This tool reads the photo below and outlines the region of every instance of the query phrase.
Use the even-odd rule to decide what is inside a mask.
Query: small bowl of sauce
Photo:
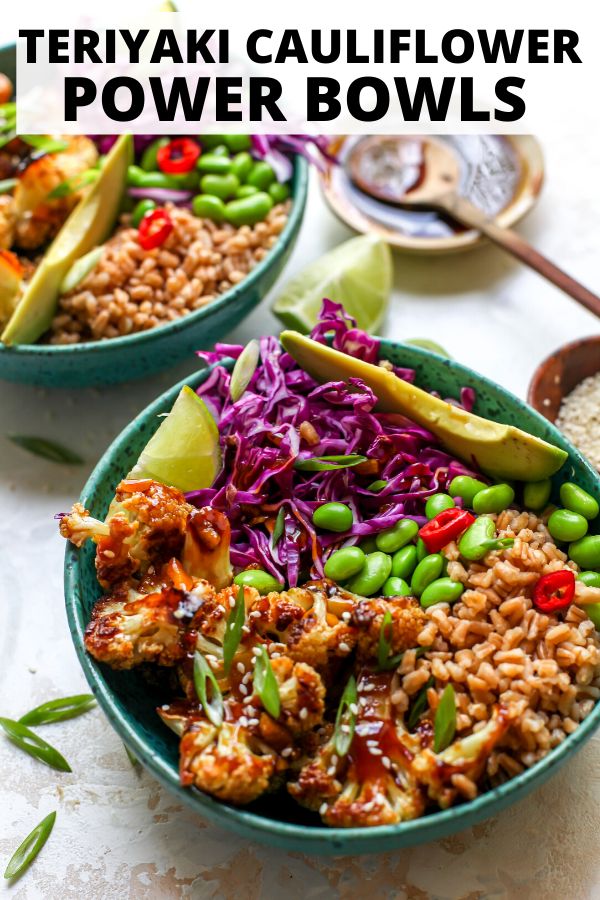
[[[423,176],[422,139],[417,136],[400,141],[394,136],[370,135],[333,138],[330,148],[340,162],[321,174],[321,185],[326,200],[335,214],[357,232],[376,234],[395,247],[417,253],[441,253],[473,247],[485,241],[478,232],[456,224],[434,210],[405,209],[393,204],[393,198],[416,187]],[[533,136],[469,135],[437,135],[435,140],[449,145],[458,164],[460,175],[459,192],[504,227],[510,227],[532,208],[540,192],[544,175],[541,147]]]

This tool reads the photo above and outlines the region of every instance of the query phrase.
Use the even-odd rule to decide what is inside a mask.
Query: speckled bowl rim
[[[574,732],[532,767],[502,785],[458,806],[402,823],[368,828],[337,828],[297,825],[225,805],[198,791],[180,787],[177,769],[153,753],[152,749],[125,717],[118,710],[100,669],[96,669],[84,646],[84,624],[76,599],[80,560],[76,548],[68,544],[65,553],[64,579],[66,611],[73,642],[87,681],[110,722],[138,759],[168,790],[210,822],[229,829],[247,838],[287,849],[317,854],[348,855],[371,853],[428,842],[462,830],[496,814],[525,796],[579,749],[600,725],[600,701]],[[180,389],[187,383],[195,387],[209,375],[212,367],[184,379],[162,394],[133,420],[110,445],[89,477],[81,496],[82,502],[109,476],[113,457],[119,454],[143,423],[171,406]],[[493,381],[452,360],[444,360],[444,364],[460,371],[466,382],[473,378],[493,389],[513,408],[533,416],[557,444],[568,448],[570,456],[585,468],[600,488],[600,476],[555,426],[517,397]],[[439,356],[421,348],[407,345],[406,349],[424,361],[434,359],[439,362]],[[381,338],[383,353],[386,346],[403,347],[402,343]]]
[[[285,225],[276,242],[263,259],[236,285],[202,308],[185,316],[144,331],[100,341],[88,341],[77,344],[66,345],[22,344],[6,346],[0,342],[0,356],[7,355],[36,358],[43,357],[53,358],[69,356],[79,358],[93,352],[97,361],[99,354],[112,352],[117,349],[129,351],[167,336],[172,336],[193,326],[204,319],[208,319],[229,304],[233,305],[240,295],[250,290],[276,262],[283,255],[301,223],[305,211],[308,192],[308,162],[297,154],[294,158],[294,169],[295,183],[291,194],[292,206]]]

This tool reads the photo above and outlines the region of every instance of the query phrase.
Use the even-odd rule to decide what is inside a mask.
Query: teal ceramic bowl
[[[147,331],[102,341],[92,341],[76,345],[56,346],[37,344],[7,347],[0,343],[0,379],[54,387],[79,387],[117,383],[142,377],[169,367],[197,350],[209,347],[242,321],[269,291],[282,271],[297,239],[306,204],[308,180],[308,166],[303,158],[296,156],[291,187],[292,207],[287,223],[276,243],[264,259],[237,285],[203,308],[185,317]],[[14,78],[14,46],[0,48],[0,71]]]
[[[178,776],[178,741],[160,721],[154,710],[164,699],[135,672],[116,672],[97,664],[84,650],[83,635],[93,604],[101,593],[95,576],[93,547],[78,550],[69,544],[66,551],[65,568],[66,607],[73,640],[87,680],[114,728],[142,763],[167,788],[206,819],[250,839],[297,852],[332,855],[378,853],[444,837],[494,815],[537,788],[572,757],[600,724],[600,703],[579,728],[535,766],[505,784],[470,802],[402,824],[372,828],[330,829],[281,795],[241,810],[227,806],[193,790],[180,788]],[[552,424],[506,390],[461,365],[421,349],[383,340],[380,353],[398,365],[416,368],[418,385],[440,391],[442,396],[459,396],[460,388],[470,384],[477,392],[476,412],[491,419],[518,426],[565,449],[570,456],[554,480],[555,494],[562,480],[572,479],[598,498],[600,494],[600,477]],[[159,425],[158,415],[170,409],[182,385],[177,385],[157,399],[124,430],[104,455],[83,490],[82,501],[96,516],[104,517],[118,481],[130,470],[144,444]],[[186,381],[197,387],[207,376],[207,369]]]

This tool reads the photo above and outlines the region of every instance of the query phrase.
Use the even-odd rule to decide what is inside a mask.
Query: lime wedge
[[[390,248],[385,242],[369,235],[354,238],[341,244],[314,262],[289,281],[273,305],[272,310],[286,327],[307,333],[316,325],[324,297],[343,305],[346,311],[356,319],[359,327],[370,333],[376,333],[382,324],[389,302],[392,284],[393,269]]]
[[[158,429],[148,442],[128,478],[151,478],[185,492],[208,487],[213,483],[221,467],[221,455],[218,429],[214,419],[203,400],[188,386],[183,386],[170,412],[162,421]]]
[[[257,367],[260,353],[260,346],[257,340],[253,339],[246,346],[236,361],[232,373],[230,383],[230,391],[231,399],[235,402],[243,395],[247,388]]]

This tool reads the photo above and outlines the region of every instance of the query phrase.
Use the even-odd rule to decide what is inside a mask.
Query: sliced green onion
[[[431,677],[418,694],[411,706],[408,718],[407,725],[408,730],[411,731],[416,727],[421,716],[427,707],[428,706],[427,697],[427,690],[434,685],[435,679]]]
[[[81,694],[58,699],[44,703],[25,714],[18,720],[20,724],[28,726],[48,724],[73,718],[83,714],[96,706],[96,700],[92,694]]]
[[[340,455],[333,455],[309,458],[297,460],[294,464],[295,469],[301,471],[325,471],[341,469],[355,466],[367,461],[367,457],[356,454],[350,454],[346,456]]]
[[[47,153],[51,153],[60,152],[66,150],[69,146],[67,142],[44,135],[39,135],[19,135],[20,138],[35,149]]]
[[[14,853],[9,861],[4,873],[4,879],[15,879],[23,874],[40,852],[47,840],[53,828],[56,817],[55,811],[44,818],[30,833],[23,841]]]
[[[38,736],[26,726],[16,721],[0,716],[0,725],[12,742],[25,752],[54,769],[65,772],[72,772],[71,767],[59,751]]]
[[[236,361],[231,375],[230,386],[230,393],[232,401],[235,402],[244,394],[256,370],[259,361],[260,351],[259,343],[256,339],[252,339],[245,347]]]
[[[60,464],[83,464],[83,459],[75,452],[53,441],[39,437],[33,436],[14,434],[8,434],[8,439],[18,446],[32,454]]]
[[[226,625],[223,641],[223,657],[225,674],[229,673],[232,661],[240,643],[245,622],[245,608],[244,587],[240,586],[238,590],[236,601],[234,607],[229,614]]]
[[[377,656],[379,670],[386,671],[397,668],[400,664],[404,656],[407,651],[403,651],[393,656],[390,656],[392,635],[391,630],[393,622],[391,613],[388,608],[384,614],[380,630]],[[420,646],[414,649],[416,659],[418,658],[430,649],[429,647]]]
[[[275,548],[283,535],[285,523],[285,510],[283,506],[279,509],[273,530],[272,537],[272,546]]]
[[[454,689],[451,684],[447,684],[442,694],[436,711],[434,723],[434,752],[438,753],[447,748],[452,741],[454,737],[456,729],[456,702]]]
[[[193,676],[196,693],[201,703],[207,717],[214,726],[218,728],[222,725],[223,719],[223,705],[222,694],[215,676],[209,664],[201,653],[196,651],[194,655],[194,663]],[[212,698],[208,701],[207,688],[207,679],[210,683],[212,688]]]
[[[0,180],[0,194],[6,193],[12,190],[16,186],[17,182],[17,178],[11,178],[7,179]]]
[[[86,186],[96,181],[100,173],[96,168],[86,170],[73,176],[58,184],[53,190],[48,193],[48,199],[56,199],[63,198],[77,192]]]
[[[345,756],[348,752],[353,740],[356,723],[357,713],[351,708],[356,707],[358,700],[357,687],[355,677],[351,676],[348,681],[341,698],[337,712],[334,733],[334,745],[336,752],[339,756]]]
[[[274,674],[269,656],[264,646],[258,646],[255,650],[255,663],[253,677],[253,684],[254,690],[259,697],[266,711],[275,719],[279,717],[281,709],[281,705],[278,682]]]

